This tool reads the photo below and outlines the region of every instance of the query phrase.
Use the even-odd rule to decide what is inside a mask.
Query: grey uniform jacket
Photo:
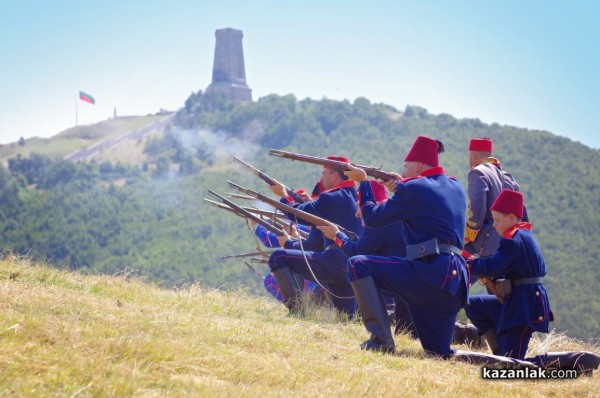
[[[502,170],[498,161],[494,158],[487,158],[470,170],[468,174],[468,187],[467,191],[468,197],[466,228],[466,236],[469,237],[469,232],[473,233],[479,229],[475,240],[466,245],[465,249],[472,254],[476,254],[482,257],[487,257],[493,255],[499,247],[500,237],[493,227],[493,221],[490,208],[502,189],[509,189],[519,191],[519,186],[512,175]]]

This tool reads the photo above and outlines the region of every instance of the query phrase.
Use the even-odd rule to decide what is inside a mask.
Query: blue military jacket
[[[442,167],[436,167],[426,171],[421,177],[402,180],[397,184],[394,195],[378,206],[374,200],[369,182],[360,183],[361,197],[360,204],[364,222],[367,227],[379,227],[400,222],[403,224],[406,246],[420,243],[437,237],[441,243],[453,245],[462,250],[463,244],[466,209],[465,193],[461,184],[455,179],[446,175]],[[414,274],[424,283],[449,292],[453,295],[464,294],[463,301],[467,302],[468,280],[464,259],[459,255],[443,253],[425,261],[420,260],[406,261]]]
[[[519,223],[512,229],[506,232],[501,240],[497,252],[491,257],[474,259],[471,263],[470,270],[473,275],[483,277],[502,277],[513,280],[545,276],[546,272],[544,259],[536,241],[529,229],[532,224],[526,223]],[[543,285],[542,283],[512,286],[512,293],[504,299],[497,331],[500,332],[518,326],[528,326],[536,331],[547,333],[549,328],[549,322],[552,318],[547,293]]]
[[[406,253],[406,248],[402,223],[395,223],[376,228],[369,227],[364,229],[358,241],[353,241],[346,236],[343,232],[339,232],[334,240],[336,245],[349,257],[360,255],[395,256],[405,257]]]
[[[301,230],[309,233],[308,237],[301,243],[304,250],[315,251],[323,251],[323,239],[320,231],[315,228],[310,229],[302,224],[297,224],[297,227]],[[255,230],[255,234],[267,248],[272,248],[279,247],[279,242],[277,236],[273,233],[269,231],[263,226],[259,224]],[[300,249],[299,242],[295,239],[290,239],[286,244],[286,249]]]
[[[290,204],[286,198],[282,198],[281,201],[298,209],[327,220],[355,233],[358,237],[362,232],[363,228],[359,219],[355,217],[357,209],[357,196],[354,181],[346,180],[339,186],[326,191],[321,192],[318,198],[314,200],[300,204]],[[324,248],[328,246],[334,242],[323,235]],[[296,221],[293,215],[288,213],[287,215],[291,220]]]
[[[288,239],[285,243],[284,249],[304,250],[307,251],[319,252],[325,250],[324,243],[324,237],[321,231],[314,227],[313,226],[310,230],[308,237],[301,242],[297,239]],[[307,227],[302,226],[303,228]]]

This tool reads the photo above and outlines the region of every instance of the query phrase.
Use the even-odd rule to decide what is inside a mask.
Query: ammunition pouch
[[[538,284],[542,283],[542,277],[532,277],[530,278],[525,278],[513,280],[505,279],[499,279],[495,280],[496,296],[503,302],[504,298],[510,295],[512,291],[512,286],[516,286],[530,284]]]
[[[501,302],[502,301],[508,296],[511,294],[512,290],[512,285],[511,280],[507,279],[498,279],[494,282],[496,290],[495,294]]]
[[[406,259],[410,261],[419,259],[425,261],[431,257],[439,255],[441,253],[450,253],[452,252],[458,255],[462,255],[462,250],[453,245],[445,244],[440,244],[437,238],[434,238],[417,244],[411,245],[406,246]]]

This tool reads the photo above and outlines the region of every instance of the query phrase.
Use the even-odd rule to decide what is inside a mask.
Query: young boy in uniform
[[[504,189],[491,206],[495,229],[502,238],[498,249],[492,257],[472,259],[468,261],[470,272],[495,288],[495,295],[477,295],[471,297],[465,311],[468,317],[478,329],[478,334],[484,336],[494,354],[520,359],[524,359],[533,332],[548,333],[549,323],[553,318],[546,291],[541,281],[546,273],[544,258],[536,241],[530,230],[532,225],[522,221],[523,213],[523,194],[516,191]]]

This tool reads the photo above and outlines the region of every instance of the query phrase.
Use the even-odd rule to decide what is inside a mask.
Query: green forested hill
[[[361,98],[353,102],[326,100],[297,100],[292,96],[268,96],[251,103],[234,104],[200,92],[190,96],[163,136],[148,137],[140,145],[148,162],[142,168],[108,163],[73,164],[36,155],[9,161],[9,168],[0,169],[0,244],[2,248],[48,259],[58,264],[110,273],[125,269],[143,274],[168,286],[179,280],[198,280],[207,285],[229,288],[241,284],[257,289],[259,280],[238,261],[217,262],[217,256],[253,250],[255,243],[242,220],[202,203],[208,189],[227,193],[227,179],[269,193],[264,183],[233,164],[231,158],[236,155],[290,186],[311,188],[320,174],[320,167],[268,156],[268,148],[277,148],[319,156],[344,155],[356,163],[382,166],[384,170],[401,172],[403,158],[416,136],[423,134],[443,140],[447,149],[440,159],[446,170],[464,183],[468,171],[467,148],[470,137],[491,137],[494,141],[494,152],[505,168],[517,178],[526,197],[526,204],[547,263],[546,283],[555,315],[554,327],[576,337],[600,337],[600,296],[594,288],[600,278],[596,260],[600,254],[596,241],[600,227],[600,217],[596,211],[600,204],[600,153],[573,141],[544,132],[483,123],[476,119],[458,119],[446,114],[432,115],[422,108],[410,106],[402,111]]]

